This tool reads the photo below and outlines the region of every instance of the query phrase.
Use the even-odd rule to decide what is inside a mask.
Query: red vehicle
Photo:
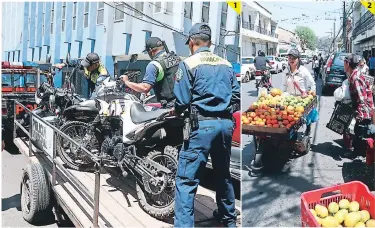
[[[4,131],[8,133],[4,134],[3,140],[8,141],[8,140],[12,141],[13,139],[14,100],[19,101],[31,110],[34,110],[37,106],[35,102],[35,92],[41,82],[46,81],[46,77],[39,77],[45,74],[39,70],[39,65],[31,62],[2,62],[2,67],[1,71],[2,75],[2,123]],[[22,107],[16,105],[16,119],[21,119],[25,112]]]

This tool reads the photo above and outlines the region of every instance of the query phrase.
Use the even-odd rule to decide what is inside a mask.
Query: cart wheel
[[[23,217],[26,221],[32,224],[37,224],[50,217],[52,213],[52,205],[51,187],[46,173],[43,167],[39,164],[28,164],[25,168],[22,176],[21,191],[21,206]]]

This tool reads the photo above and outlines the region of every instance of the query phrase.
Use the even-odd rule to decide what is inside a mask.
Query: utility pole
[[[346,40],[346,21],[347,23],[346,14],[345,7],[346,3],[347,2],[343,1],[343,43],[345,54],[347,50],[345,49],[347,49]]]
[[[325,20],[333,20],[334,21],[333,28],[333,38],[334,40],[333,39],[334,44],[333,47],[335,47],[335,39],[336,35],[335,30],[336,18],[325,18]]]

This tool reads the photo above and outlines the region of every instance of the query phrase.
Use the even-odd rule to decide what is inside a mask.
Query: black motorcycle
[[[106,90],[105,94],[99,93],[96,102],[96,107],[103,112],[107,104],[116,104],[116,101],[120,106],[120,111],[117,115],[98,114],[93,122],[87,123],[72,121],[69,128],[62,130],[70,136],[75,132],[80,132],[75,140],[87,149],[100,156],[105,165],[119,167],[124,178],[130,173],[137,178],[136,187],[140,205],[149,214],[159,219],[163,219],[173,214],[174,210],[175,179],[177,167],[178,150],[182,145],[182,131],[184,123],[183,119],[175,116],[169,116],[169,110],[161,109],[154,111],[146,111],[143,105],[132,94],[128,94],[124,97],[121,93]],[[69,168],[86,171],[95,167],[92,158],[70,143],[61,140],[57,146],[59,156]],[[121,110],[128,114],[124,117]],[[115,105],[108,110],[113,110]]]
[[[71,82],[71,78],[79,70],[81,65],[79,61],[74,62],[70,61],[70,57],[68,53],[66,60],[67,65],[74,66],[73,70],[66,78],[62,88],[55,88],[54,85],[53,79],[56,72],[56,67],[51,66],[47,75],[47,82],[43,82],[35,92],[35,100],[38,106],[32,113],[36,114],[57,127],[63,126],[65,122],[70,121],[77,120],[85,122],[93,121],[98,112],[95,106],[95,100],[87,100],[80,97],[80,95],[76,94],[74,86]],[[20,122],[25,129],[29,129],[30,121],[30,114],[26,113],[23,117]]]
[[[256,76],[256,83],[255,81],[257,92],[257,96],[259,92],[259,88],[265,88],[269,91],[272,89],[271,76],[270,70],[269,72],[270,67],[266,67],[268,68],[265,70],[256,70],[255,74]]]

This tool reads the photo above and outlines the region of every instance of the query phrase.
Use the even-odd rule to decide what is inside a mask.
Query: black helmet
[[[291,55],[297,58],[300,58],[300,51],[299,53],[298,49],[294,48],[292,49],[288,52],[288,56]]]
[[[261,56],[265,56],[265,52],[261,50],[260,49],[259,55]]]

